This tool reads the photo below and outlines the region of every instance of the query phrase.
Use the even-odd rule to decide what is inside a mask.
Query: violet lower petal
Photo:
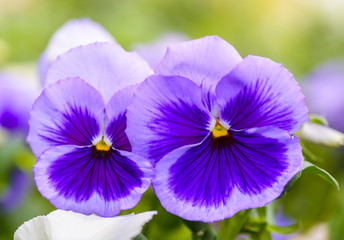
[[[72,49],[66,53],[59,56],[49,69],[45,82],[46,86],[59,80],[71,77],[80,77],[97,89],[103,97],[106,104],[116,92],[131,85],[142,82],[146,77],[153,73],[148,64],[136,53],[130,52],[126,52],[120,45],[107,43],[95,43],[75,48]]]
[[[29,134],[27,139],[33,151],[37,157],[44,151],[54,146],[63,145],[90,146],[95,138],[97,138],[101,135],[104,110],[104,102],[100,93],[82,79],[74,78],[62,80],[46,88],[41,95],[36,101],[30,114],[30,127]]]
[[[220,81],[222,77],[229,73],[242,59],[237,51],[227,42],[217,36],[209,36],[198,39],[175,44],[169,46],[164,57],[155,69],[155,73],[158,74],[171,76],[172,75],[176,75],[184,77],[194,81],[197,85],[202,86],[207,89]]]
[[[209,222],[218,221],[232,216],[239,211],[244,209],[261,207],[271,202],[279,196],[288,182],[301,168],[303,159],[298,139],[290,136],[287,132],[276,128],[266,127],[239,132],[234,132],[225,137],[215,138],[210,135],[201,143],[180,148],[168,154],[156,164],[156,177],[153,183],[153,187],[163,206],[170,212],[188,220]]]
[[[109,151],[99,151],[94,147],[81,148],[72,146],[58,146],[43,153],[34,166],[34,175],[37,186],[42,195],[48,199],[58,208],[88,214],[95,213],[101,216],[106,217],[114,216],[124,209],[130,209],[136,205],[148,187],[153,174],[150,163],[146,160],[132,153],[113,149]]]
[[[138,86],[132,101],[127,110],[127,134],[132,145],[133,151],[151,159],[154,163],[171,151],[182,146],[200,142],[208,135],[211,124],[214,124],[215,118],[211,114],[206,105],[202,100],[202,89],[193,82],[185,78],[174,76],[167,77],[159,75],[155,75],[146,79],[143,83]]]
[[[127,108],[132,98],[134,89],[136,88],[136,86],[132,86],[124,89],[118,92],[111,98],[109,102],[106,106],[105,131],[106,136],[112,144],[113,147],[120,150],[131,151],[132,149],[131,145],[125,131],[127,124],[127,119],[126,114]]]
[[[291,133],[298,131],[302,124],[308,120],[308,110],[305,103],[305,98],[298,84],[288,70],[281,65],[274,62],[269,59],[255,56],[248,56],[240,63],[226,76],[219,82],[216,88],[216,92],[221,109],[220,118],[228,124],[233,129],[240,130],[244,129],[271,125],[287,131]]]

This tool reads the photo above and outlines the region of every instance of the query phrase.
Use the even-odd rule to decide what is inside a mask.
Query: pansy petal
[[[150,163],[143,158],[129,152],[116,150],[112,149],[108,152],[102,151],[97,151],[95,147],[87,147],[83,148],[70,146],[59,146],[45,151],[36,163],[33,170],[36,184],[42,195],[49,200],[56,208],[88,214],[95,213],[104,217],[109,217],[117,215],[122,209],[129,209],[135,206],[139,201],[142,195],[148,188],[153,174]]]
[[[230,73],[219,82],[216,88],[217,97],[222,110],[220,116],[221,120],[227,121],[228,125],[232,128],[238,130],[271,125],[286,130],[290,133],[296,132],[304,122],[308,121],[308,110],[305,104],[305,98],[298,84],[288,70],[281,65],[274,62],[269,59],[255,56],[248,56]]]
[[[251,129],[240,133],[236,132],[227,137],[215,138],[209,137],[199,144],[182,147],[170,153],[158,162],[156,166],[156,177],[153,183],[154,190],[166,210],[187,220],[211,222],[231,217],[240,210],[260,207],[269,203],[279,196],[288,182],[301,168],[303,158],[297,137],[291,138],[287,132],[276,128],[264,127],[266,128]]]
[[[155,162],[169,152],[182,146],[201,142],[209,133],[210,126],[215,123],[215,119],[202,101],[202,92],[201,88],[191,81],[185,78],[174,76],[168,77],[154,74],[137,87],[132,101],[127,110],[127,134],[132,145],[133,152],[138,153],[150,158]]]
[[[46,49],[42,54],[39,61],[38,65],[39,75],[43,83],[48,69],[50,65],[57,57],[57,56],[66,52],[72,48],[96,42],[103,42],[116,43],[115,39],[99,24],[87,18],[82,18],[80,19],[74,19],[67,22],[58,29],[51,38]]]
[[[117,91],[134,84],[142,82],[146,77],[153,73],[152,71],[147,63],[136,53],[126,52],[120,45],[105,43],[95,43],[75,48],[64,54],[59,56],[57,60],[52,64],[47,74],[46,82],[46,86],[61,79],[64,79],[70,77],[79,77],[85,80],[99,91],[102,95],[106,103]]]
[[[158,213],[155,211],[150,211],[137,214],[133,214],[113,217],[114,218],[105,218],[94,215],[84,215],[70,211],[56,210],[45,216],[40,216],[26,222],[18,228],[14,235],[14,240],[94,240],[128,240],[133,238],[141,232],[144,224],[151,220],[153,216]]]
[[[132,98],[134,89],[136,88],[135,84],[134,86],[128,87],[116,93],[110,100],[106,107],[105,133],[105,135],[109,140],[114,148],[121,150],[132,151],[131,145],[125,131],[127,125],[127,121],[126,114],[127,108]]]
[[[237,51],[227,42],[217,36],[208,36],[202,38],[186,42],[174,44],[168,47],[165,56],[155,69],[155,73],[163,75],[176,75],[188,78],[193,81],[198,85],[207,88],[214,85],[221,80],[221,78],[230,72],[242,59]]]
[[[44,216],[39,216],[27,221],[17,229],[14,235],[14,240],[54,240],[53,236],[50,221]]]
[[[59,81],[45,89],[41,95],[36,101],[30,114],[30,131],[27,139],[35,155],[38,156],[45,150],[51,147],[59,145],[68,145],[87,146],[92,145],[93,140],[101,135],[104,107],[104,103],[100,93],[84,81],[77,78],[72,78]]]
[[[119,216],[111,218],[104,218],[94,215],[85,215],[68,211],[56,210],[48,215],[47,218],[51,221],[52,229],[57,237],[59,239],[82,240],[128,240],[133,238],[141,232],[143,225],[149,221],[158,212],[154,211],[144,212],[144,213]]]

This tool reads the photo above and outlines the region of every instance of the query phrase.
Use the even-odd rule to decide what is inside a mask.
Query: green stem
[[[248,209],[240,212],[235,215],[231,218],[223,220],[220,224],[220,230],[219,234],[221,240],[235,240],[235,239],[239,234],[241,230],[248,218],[250,214],[252,209]]]

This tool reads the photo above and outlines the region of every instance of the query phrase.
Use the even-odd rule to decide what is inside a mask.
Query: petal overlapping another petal
[[[156,177],[153,183],[153,187],[163,206],[170,212],[189,220],[210,222],[229,218],[239,211],[244,209],[260,207],[269,203],[279,196],[290,179],[300,170],[303,158],[297,137],[291,138],[287,132],[276,128],[267,127],[248,130],[244,132],[233,132],[228,137],[214,138],[210,135],[201,143],[180,148],[168,154],[156,164]]]
[[[216,87],[216,91],[221,110],[220,118],[228,123],[231,128],[238,130],[257,127],[261,127],[270,125],[281,129],[286,130],[290,133],[294,133],[300,128],[302,124],[308,120],[308,110],[305,103],[305,98],[299,86],[292,75],[282,65],[265,58],[253,56],[248,56],[240,63],[226,76],[220,81]]]
[[[42,84],[46,76],[48,70],[51,64],[59,55],[64,53],[73,48],[78,46],[85,45],[96,42],[101,42],[116,43],[115,39],[99,24],[87,18],[83,18],[79,19],[74,19],[67,22],[58,29],[51,38],[49,42],[47,47],[42,54],[39,60],[38,66],[39,74]]]
[[[207,89],[220,81],[222,77],[229,73],[242,59],[238,52],[227,42],[217,36],[208,36],[199,39],[175,44],[169,46],[164,57],[155,69],[155,73],[168,76],[175,75],[187,78],[193,81],[198,85]]]
[[[43,153],[34,166],[34,175],[37,186],[42,195],[48,199],[58,208],[66,210],[71,210],[82,213],[87,214],[95,213],[101,216],[107,217],[114,216],[124,209],[129,209],[135,206],[149,186],[153,174],[150,163],[146,160],[132,153],[113,149],[107,152],[103,151],[98,151],[93,147],[87,147],[83,148],[71,146],[58,146]]]
[[[101,129],[104,111],[104,102],[100,93],[91,86],[81,79],[75,78],[62,80],[46,88],[41,95],[36,101],[30,114],[30,131],[27,139],[35,155],[38,156],[44,151],[54,146],[63,145],[87,146],[92,145],[92,141],[96,138],[100,136],[102,129]]]
[[[138,54],[131,52],[126,52],[120,45],[107,43],[94,43],[88,45],[75,48],[72,49],[66,53],[59,56],[49,69],[45,82],[46,86],[59,80],[71,77],[80,77],[97,89],[102,95],[106,104],[116,92],[131,85],[142,82],[146,77],[153,73],[149,66]]]
[[[116,93],[110,100],[106,107],[105,133],[107,137],[111,142],[113,147],[117,149],[122,150],[131,151],[132,149],[131,145],[125,131],[127,124],[127,118],[126,116],[127,108],[132,98],[134,89],[136,88],[135,84],[134,86],[128,87]]]
[[[174,76],[167,77],[159,75],[155,75],[146,79],[137,89],[131,103],[128,107],[127,114],[127,134],[132,145],[133,152],[141,154],[148,157],[155,162],[171,151],[182,146],[201,142],[209,133],[210,125],[214,124],[215,118],[210,112],[202,100],[202,89],[194,83],[186,78]]]

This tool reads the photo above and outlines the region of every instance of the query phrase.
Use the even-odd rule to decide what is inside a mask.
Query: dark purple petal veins
[[[127,119],[125,113],[120,114],[117,118],[113,119],[107,127],[106,129],[106,133],[112,143],[112,146],[117,149],[121,150],[130,151],[132,150],[131,145],[127,136],[125,132],[126,126],[126,121]]]
[[[144,174],[138,167],[136,163],[121,154],[115,150],[105,151],[98,151],[92,146],[91,148],[82,148],[78,149],[59,157],[49,168],[49,179],[56,190],[67,198],[71,198],[78,202],[87,201],[94,193],[98,193],[105,201],[111,201],[126,197],[136,187],[140,187],[142,183],[142,178]]]
[[[232,132],[227,136],[216,138],[211,135],[201,144],[190,149],[186,152],[174,163],[170,169],[169,185],[179,199],[187,201],[199,206],[214,206],[218,207],[222,204],[226,205],[226,202],[230,196],[234,187],[244,194],[255,195],[272,186],[287,167],[287,157],[286,155],[287,147],[275,139],[262,137],[260,134],[253,134],[249,135],[242,133]]]
[[[61,117],[56,121],[54,121],[58,119],[50,119],[55,122],[56,127],[54,126],[53,128],[43,124],[41,132],[45,134],[40,134],[40,137],[50,142],[53,146],[64,145],[71,145],[84,146],[91,145],[94,138],[98,135],[100,128],[98,122],[94,116],[89,112],[87,108],[78,107],[70,106],[68,110],[64,113],[61,113]]]
[[[198,143],[202,141],[206,137],[209,132],[207,129],[210,121],[209,114],[195,106],[180,100],[179,102],[160,103],[157,108],[158,111],[154,112],[151,122],[147,123],[147,127],[155,133],[157,137],[149,142],[149,157],[157,160],[159,159],[168,153],[182,146]]]
[[[232,129],[240,130],[257,127],[272,125],[282,129],[287,130],[292,126],[296,125],[299,119],[288,117],[292,115],[294,110],[288,105],[279,104],[280,98],[279,93],[274,91],[268,84],[268,81],[258,80],[257,82],[247,85],[239,92],[237,96],[232,99],[226,104],[222,110],[221,115],[222,118],[229,122]]]
[[[267,126],[273,126],[287,131],[291,134],[299,130],[302,124],[308,120],[308,110],[305,103],[305,98],[298,84],[291,73],[280,64],[275,63],[269,59],[253,56],[248,56],[240,63],[227,75],[220,81],[216,87],[216,94],[218,102],[221,107],[220,119],[225,121],[230,125],[232,129],[239,130]]]

